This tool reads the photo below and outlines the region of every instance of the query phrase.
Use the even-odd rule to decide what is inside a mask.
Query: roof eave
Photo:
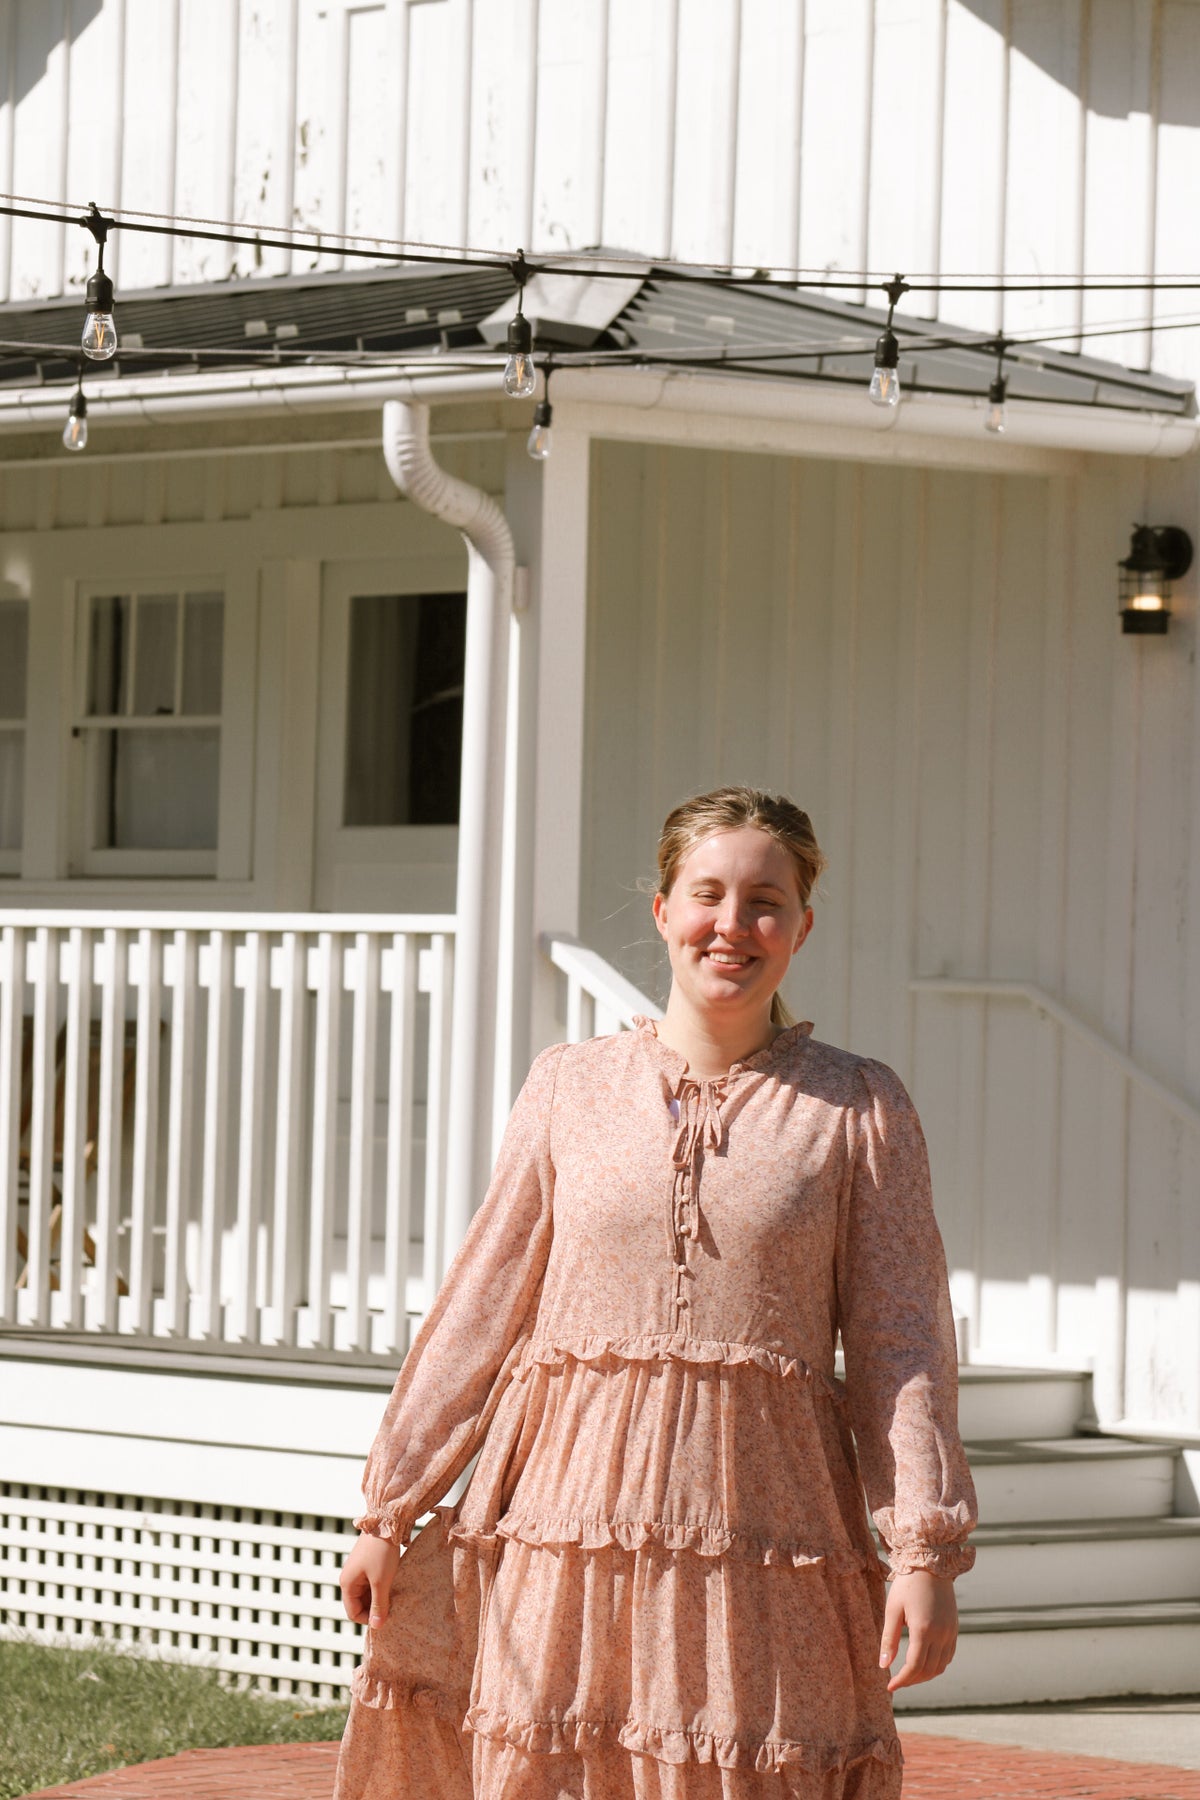
[[[562,368],[555,372],[555,408],[577,403],[625,416],[621,435],[697,442],[696,421],[712,419],[720,442],[720,420],[832,428],[851,433],[867,457],[888,456],[888,442],[908,442],[908,454],[919,453],[918,440],[971,441],[994,454],[994,466],[1002,466],[1006,446],[1091,453],[1179,458],[1200,448],[1200,419],[1157,411],[1038,401],[1013,401],[1003,439],[989,438],[981,428],[986,400],[910,391],[895,411],[872,408],[863,394],[841,382],[797,381],[659,368]],[[428,364],[398,364],[368,369],[273,368],[121,381],[89,391],[89,417],[94,426],[168,424],[201,418],[236,419],[255,413],[286,415],[375,408],[390,398],[462,402],[499,395],[498,373],[493,367],[429,373]],[[0,391],[0,435],[60,428],[67,399],[61,386]]]

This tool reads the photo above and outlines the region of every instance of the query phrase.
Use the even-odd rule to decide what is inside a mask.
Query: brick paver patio
[[[1200,1771],[1014,1748],[963,1739],[901,1732],[905,1757],[904,1800],[1200,1800]],[[338,1748],[336,1742],[195,1750],[40,1792],[26,1800],[163,1800],[329,1800]]]

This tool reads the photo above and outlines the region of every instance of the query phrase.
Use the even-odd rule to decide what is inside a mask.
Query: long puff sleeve
[[[361,1530],[405,1546],[417,1519],[440,1499],[477,1450],[499,1397],[498,1375],[534,1315],[551,1244],[554,1172],[550,1154],[550,1115],[561,1044],[538,1054],[510,1114],[489,1187],[400,1370],[367,1460],[363,1483],[365,1512],[353,1522]]]
[[[854,1117],[854,1160],[839,1226],[836,1273],[839,1321],[845,1358],[847,1401],[869,1508],[888,1554],[891,1577],[922,1569],[953,1578],[973,1567],[976,1549],[965,1540],[977,1521],[977,1496],[957,1427],[958,1362],[944,1248],[932,1206],[927,1146],[916,1110],[900,1078],[886,1065],[864,1058],[860,1071],[866,1098]]]

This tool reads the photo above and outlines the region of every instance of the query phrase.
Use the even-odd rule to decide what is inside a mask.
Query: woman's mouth
[[[710,950],[704,953],[706,957],[724,967],[743,967],[748,965],[753,959],[749,956],[715,950]]]

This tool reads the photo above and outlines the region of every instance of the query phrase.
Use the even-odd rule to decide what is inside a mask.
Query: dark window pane
[[[21,848],[22,836],[24,767],[24,732],[12,730],[0,733],[0,850],[11,851]]]
[[[97,802],[100,812],[93,837],[97,848],[158,850],[216,848],[217,836],[220,735],[217,728],[127,729],[97,732]]]
[[[346,763],[343,822],[348,826],[457,823],[461,758],[462,692],[465,645],[466,596],[462,593],[415,596],[354,596],[351,602],[348,671]]]
[[[125,707],[131,601],[129,596],[101,596],[91,600],[87,712],[92,715],[109,716],[124,713]]]
[[[28,606],[23,600],[0,601],[0,719],[24,720],[26,709],[26,686]]]
[[[171,715],[175,710],[176,649],[178,602],[175,594],[163,595],[140,595],[136,602],[136,645],[133,713],[142,716]]]
[[[223,621],[224,600],[221,593],[194,593],[185,596],[182,692],[182,710],[186,715],[220,715],[222,694]]]

